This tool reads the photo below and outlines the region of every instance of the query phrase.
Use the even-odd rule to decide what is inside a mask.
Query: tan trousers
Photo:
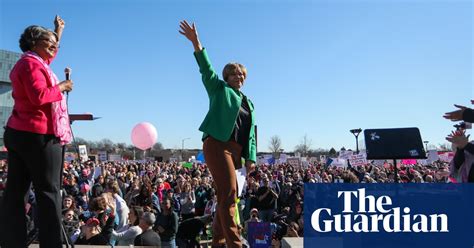
[[[234,220],[236,208],[237,181],[235,171],[235,165],[241,162],[241,157],[242,147],[237,143],[233,141],[223,142],[217,140],[209,136],[204,142],[203,149],[207,165],[212,175],[216,186],[217,206],[216,212],[212,227],[213,232],[212,243],[213,246],[218,246],[225,243],[229,248],[238,247],[242,247],[239,230]]]

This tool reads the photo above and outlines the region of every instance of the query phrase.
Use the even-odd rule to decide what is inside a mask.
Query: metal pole
[[[358,141],[358,135],[356,135],[356,150],[357,154],[359,154]]]
[[[188,139],[191,139],[189,138],[184,138],[183,140],[182,138],[182,143],[181,156],[181,160],[180,163],[183,159],[183,155],[184,147],[184,141]]]
[[[393,162],[394,162],[395,170],[395,183],[399,183],[398,176],[398,169],[396,161],[396,159],[394,159]]]

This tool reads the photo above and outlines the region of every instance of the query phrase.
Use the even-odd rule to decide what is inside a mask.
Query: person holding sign
[[[192,42],[195,51],[194,55],[198,63],[203,82],[210,101],[210,106],[207,114],[199,129],[203,134],[203,149],[206,162],[215,181],[218,206],[212,229],[213,233],[212,245],[217,246],[242,247],[240,236],[237,225],[234,219],[236,212],[237,182],[235,170],[241,168],[241,158],[244,157],[248,174],[254,170],[256,158],[256,145],[253,106],[252,102],[243,94],[241,90],[247,75],[246,67],[238,63],[228,63],[223,70],[223,81],[219,78],[212,66],[206,51],[201,45],[195,24],[190,25],[187,21],[183,21],[179,24],[181,29],[179,32]]]

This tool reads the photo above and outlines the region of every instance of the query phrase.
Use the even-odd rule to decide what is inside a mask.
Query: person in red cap
[[[112,234],[114,221],[114,217],[112,213],[107,219],[104,228],[100,228],[100,220],[94,217],[90,218],[86,221],[85,225],[81,226],[81,237],[77,240],[75,244],[96,245],[108,245]]]

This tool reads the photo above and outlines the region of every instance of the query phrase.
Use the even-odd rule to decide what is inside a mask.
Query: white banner
[[[383,166],[385,162],[385,160],[373,160],[373,165],[378,166]]]
[[[287,163],[288,163],[294,167],[299,167],[300,165],[300,158],[298,157],[296,158],[287,158]]]
[[[120,161],[122,160],[121,155],[117,154],[109,154],[109,161]]]
[[[285,163],[287,162],[287,158],[288,158],[287,154],[283,153],[281,154],[280,155],[279,162],[280,164]]]
[[[439,158],[437,150],[429,150],[428,152],[427,159],[427,163],[430,164],[438,160]]]
[[[364,154],[358,154],[356,155],[351,156],[350,161],[351,166],[360,166],[368,164]]]
[[[332,163],[328,166],[343,167],[347,167],[347,160],[336,158],[330,158],[332,159]]]
[[[353,154],[353,151],[340,151],[339,158],[342,159],[346,159],[344,160],[350,159]]]

